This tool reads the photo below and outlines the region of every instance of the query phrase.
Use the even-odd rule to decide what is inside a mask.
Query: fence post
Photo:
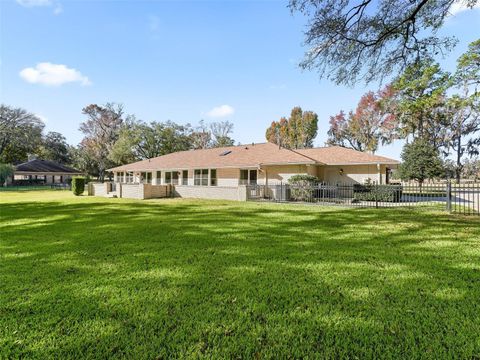
[[[447,182],[446,191],[446,195],[447,199],[446,204],[446,210],[449,212],[453,211],[452,210],[452,206],[451,202],[452,198],[451,186],[451,182],[449,179]]]
[[[374,188],[375,200],[375,205],[378,210],[378,185],[376,184],[374,184]]]

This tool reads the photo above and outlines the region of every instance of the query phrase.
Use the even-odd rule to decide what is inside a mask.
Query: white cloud
[[[475,9],[478,10],[480,9],[480,3],[478,3],[471,8],[466,6],[465,1],[458,1],[454,3],[453,4],[449,11],[452,16],[456,15],[467,10]]]
[[[228,105],[220,105],[222,106],[215,107],[206,113],[210,117],[218,118],[223,117],[225,117],[231,115],[235,112],[235,110],[232,106]]]
[[[63,12],[63,8],[60,2],[56,0],[16,0],[17,3],[22,6],[27,8],[40,7],[53,7],[53,13],[54,15],[58,15]]]
[[[26,7],[33,7],[50,6],[53,4],[52,0],[16,0],[19,5]]]
[[[41,84],[49,86],[59,86],[66,83],[73,82],[78,82],[83,86],[90,85],[91,83],[89,79],[77,70],[72,68],[68,68],[66,65],[58,64],[54,64],[47,62],[39,63],[34,67],[29,67],[21,70],[19,74],[21,78],[30,83],[37,84]]]

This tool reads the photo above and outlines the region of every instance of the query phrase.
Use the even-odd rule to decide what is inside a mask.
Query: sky
[[[310,71],[302,71],[298,66],[306,49],[303,44],[306,19],[299,14],[291,14],[287,1],[225,1],[41,0],[0,0],[0,103],[25,108],[46,122],[46,131],[61,132],[70,144],[76,145],[83,138],[78,126],[85,119],[80,110],[91,103],[117,102],[124,104],[125,112],[145,121],[174,121],[180,124],[229,120],[234,124],[233,138],[240,143],[265,142],[265,130],[271,122],[289,114],[294,105],[316,112],[319,117],[319,128],[315,146],[323,146],[327,137],[329,117],[340,111],[354,109],[362,94],[369,90],[377,90],[380,84],[358,84],[353,88],[338,86]],[[439,61],[446,70],[454,70],[456,60],[480,34],[480,9],[466,10],[456,6],[454,15],[447,19],[441,33],[455,36],[460,40],[455,50]],[[399,159],[402,143],[379,148],[377,154]]]

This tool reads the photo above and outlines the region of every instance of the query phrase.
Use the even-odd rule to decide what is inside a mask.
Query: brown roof
[[[339,146],[331,146],[327,147],[323,147],[306,149],[300,149],[295,151],[314,159],[327,165],[338,165],[361,164],[369,164],[373,163],[388,164],[398,164],[399,161],[389,158],[355,150]]]
[[[19,164],[15,166],[15,172],[36,173],[49,173],[72,174],[81,174],[80,171],[72,168],[49,160],[34,159],[27,162]]]
[[[218,148],[195,150],[182,151],[113,168],[108,171],[142,171],[168,169],[191,168],[222,168],[257,167],[263,165],[313,164],[332,164],[383,163],[399,163],[395,160],[340,147],[331,147],[297,150],[290,150],[271,143],[262,143]]]

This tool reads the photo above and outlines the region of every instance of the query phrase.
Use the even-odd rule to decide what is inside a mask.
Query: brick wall
[[[246,201],[246,187],[244,186],[233,187],[215,186],[207,187],[209,186],[175,186],[174,191],[174,195],[178,197],[187,198],[215,199],[242,201]]]

